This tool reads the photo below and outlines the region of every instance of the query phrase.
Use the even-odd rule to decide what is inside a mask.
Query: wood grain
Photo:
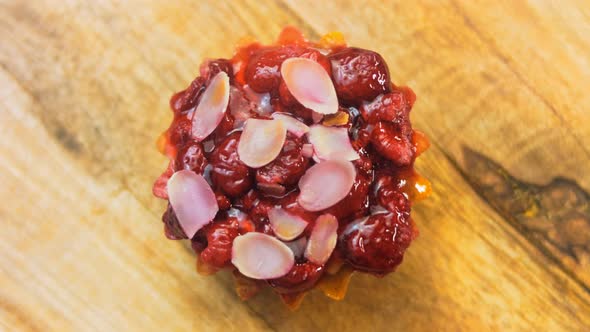
[[[585,89],[590,76],[590,12],[585,1],[548,2],[540,1],[499,2],[437,1],[404,2],[374,1],[241,1],[237,2],[143,1],[52,1],[0,1],[0,197],[4,202],[0,208],[0,330],[39,331],[133,330],[349,331],[365,327],[375,330],[443,331],[512,330],[582,331],[590,325],[590,213],[588,200],[590,159],[590,98]],[[165,205],[151,196],[151,182],[165,168],[165,160],[155,151],[154,140],[171,119],[166,103],[172,92],[183,88],[196,74],[203,58],[229,56],[237,39],[247,34],[269,43],[286,24],[298,25],[311,39],[331,30],[342,30],[351,44],[378,50],[388,60],[395,83],[410,85],[418,95],[412,123],[430,136],[435,145],[418,161],[417,169],[435,184],[432,198],[416,206],[413,211],[421,233],[396,273],[381,279],[355,274],[345,301],[333,302],[316,291],[309,295],[298,312],[289,313],[269,291],[244,304],[236,297],[229,273],[206,278],[194,273],[194,257],[186,244],[165,240],[159,218]]]

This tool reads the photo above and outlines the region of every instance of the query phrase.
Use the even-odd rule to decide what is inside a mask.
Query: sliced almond
[[[356,176],[356,170],[354,166],[350,161],[340,160],[328,160],[319,163],[309,168],[299,181],[299,185],[300,193],[297,200],[302,207],[308,211],[320,211],[332,206],[339,202],[350,192]]]
[[[182,170],[173,174],[167,182],[167,190],[170,203],[182,228],[189,239],[193,237],[197,231],[214,219],[215,216],[219,209],[215,195],[213,191],[205,179],[200,175],[188,170]]]
[[[245,276],[255,279],[271,279],[278,278],[288,273],[291,269],[295,262],[293,253],[289,247],[279,240],[271,236],[262,233],[254,232],[250,232],[234,238],[232,249],[232,264]]]
[[[204,92],[198,105],[192,117],[192,127],[191,132],[194,139],[198,141],[202,141],[215,130],[221,121],[226,111],[229,101],[230,90],[229,77],[225,72],[218,72],[213,78]]]
[[[282,121],[286,128],[288,132],[292,133],[294,135],[299,138],[309,132],[310,128],[302,122],[293,117],[292,116],[280,113],[273,113],[272,118],[276,120]]]
[[[302,147],[301,152],[303,156],[307,158],[311,158],[314,154],[313,144],[312,146],[312,144],[306,143],[307,144],[303,144]]]
[[[268,211],[268,216],[271,227],[278,238],[285,241],[289,241],[294,239],[300,235],[304,231],[308,224],[308,222],[301,218],[295,215],[289,213],[281,208],[275,207]]]
[[[321,114],[330,114],[338,112],[338,100],[334,86],[329,74],[318,62],[304,58],[290,58],[283,62],[281,68],[281,75],[287,87],[295,99],[300,102],[303,106]]]
[[[332,214],[324,214],[317,218],[306,247],[305,256],[308,260],[316,264],[321,265],[326,264],[336,245],[337,237],[338,221]]]
[[[347,128],[337,127],[328,127],[321,125],[312,125],[310,129],[308,136],[310,143],[313,145],[315,153],[320,160],[344,159],[345,160],[355,160],[361,158],[353,148],[349,137]]]
[[[274,120],[269,120],[255,119],[251,118],[246,120],[243,131],[238,146],[237,150],[241,161],[248,166],[254,168],[259,168],[273,161],[279,154],[282,148],[286,138],[286,129],[282,121]]]

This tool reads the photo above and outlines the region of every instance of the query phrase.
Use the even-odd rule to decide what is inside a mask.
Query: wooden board
[[[388,330],[419,331],[498,330],[583,331],[590,327],[590,153],[590,10],[587,1],[513,1],[505,3],[461,1],[253,1],[0,1],[0,241],[0,331],[145,331],[152,330],[329,331]],[[421,233],[397,272],[382,279],[355,274],[346,299],[335,303],[316,292],[310,294],[298,312],[289,312],[269,291],[244,304],[236,297],[229,274],[206,278],[195,274],[194,257],[186,244],[164,240],[160,218],[165,204],[151,196],[151,184],[167,163],[155,150],[154,141],[171,119],[167,104],[170,93],[183,88],[198,72],[198,64],[206,57],[228,57],[238,39],[247,34],[269,43],[287,23],[301,27],[311,39],[333,30],[342,30],[350,44],[378,50],[389,63],[394,82],[411,86],[419,97],[412,115],[413,124],[427,133],[435,144],[416,167],[435,184],[433,197],[413,209]]]

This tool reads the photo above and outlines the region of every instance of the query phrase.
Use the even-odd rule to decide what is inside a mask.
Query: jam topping
[[[413,170],[414,160],[429,147],[427,136],[411,127],[410,112],[417,98],[410,88],[393,85],[385,60],[376,52],[347,46],[340,33],[329,33],[317,43],[309,42],[295,28],[285,28],[276,45],[264,46],[254,42],[241,45],[232,59],[207,60],[201,66],[200,75],[184,90],[173,95],[169,103],[175,119],[158,141],[158,149],[170,159],[168,168],[154,183],[153,194],[170,202],[162,218],[168,239],[190,239],[193,248],[198,255],[197,268],[200,273],[211,274],[223,268],[232,268],[242,298],[250,298],[266,282],[291,306],[298,305],[307,291],[318,285],[328,296],[339,299],[343,297],[351,273],[356,270],[381,275],[393,271],[401,262],[405,251],[418,233],[410,215],[411,202],[425,198],[430,192],[430,183]]]

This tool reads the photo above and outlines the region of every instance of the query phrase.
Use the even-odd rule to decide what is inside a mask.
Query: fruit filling
[[[189,239],[197,256],[197,270],[205,275],[224,269],[232,269],[239,297],[245,299],[255,295],[265,284],[274,289],[289,306],[298,306],[306,292],[317,286],[332,298],[343,299],[352,272],[358,271],[381,276],[393,271],[401,263],[405,252],[418,233],[410,214],[412,202],[425,198],[430,192],[430,183],[415,172],[413,165],[417,156],[429,147],[427,136],[411,127],[410,112],[416,99],[412,89],[391,83],[390,71],[382,56],[373,51],[346,46],[341,34],[329,33],[318,42],[307,41],[297,29],[287,27],[274,45],[263,45],[256,42],[240,46],[232,59],[208,59],[201,65],[200,74],[186,89],[173,95],[170,102],[174,120],[158,141],[158,147],[169,159],[169,165],[153,186],[154,195],[169,202],[163,218],[165,236],[174,240]]]

